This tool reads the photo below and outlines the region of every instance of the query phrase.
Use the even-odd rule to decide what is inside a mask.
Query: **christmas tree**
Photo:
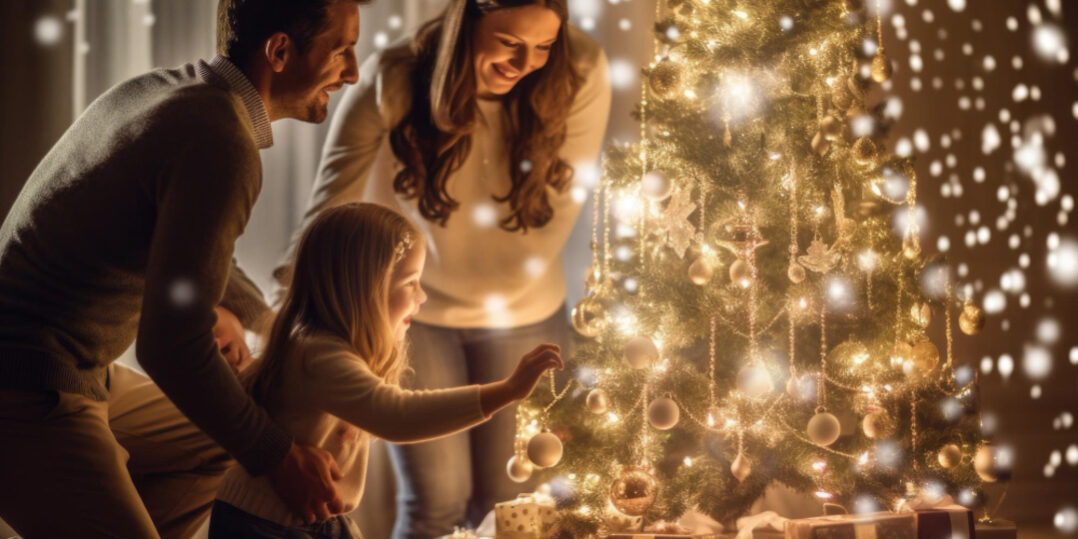
[[[745,513],[767,486],[777,482],[856,511],[892,508],[901,498],[921,493],[955,493],[960,501],[979,498],[978,484],[1003,473],[979,433],[973,370],[957,369],[951,353],[956,324],[970,336],[983,328],[984,313],[956,294],[945,260],[922,254],[914,211],[917,185],[911,161],[885,152],[883,111],[867,102],[875,86],[892,75],[878,13],[858,0],[670,0],[657,6],[654,60],[645,67],[640,107],[641,141],[607,150],[593,218],[593,266],[588,276],[588,294],[573,310],[573,326],[583,336],[569,367],[574,379],[537,393],[518,413],[517,453],[507,466],[511,478],[524,481],[536,466],[558,496],[563,528],[576,537],[616,530],[628,517],[672,521],[691,508],[726,523]],[[844,435],[841,423],[857,426]]]

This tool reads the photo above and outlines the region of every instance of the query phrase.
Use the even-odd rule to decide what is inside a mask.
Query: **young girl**
[[[262,360],[250,383],[252,395],[298,442],[323,448],[334,457],[342,475],[335,483],[346,513],[354,509],[363,494],[368,448],[372,436],[398,443],[421,441],[467,429],[481,423],[503,407],[528,395],[546,369],[563,367],[558,346],[542,344],[524,356],[510,376],[494,383],[425,391],[404,391],[397,384],[405,367],[401,344],[414,314],[427,297],[419,283],[425,260],[425,244],[417,229],[403,217],[386,208],[371,203],[351,203],[325,211],[311,223],[300,242],[291,286],[272,328]],[[211,513],[210,538],[283,537],[340,538],[361,537],[356,525],[342,514],[308,524],[316,515],[292,515],[264,477],[250,477],[242,467],[236,466],[227,473]]]

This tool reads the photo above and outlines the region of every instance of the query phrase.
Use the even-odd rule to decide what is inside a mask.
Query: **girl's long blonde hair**
[[[284,363],[293,340],[318,332],[335,336],[349,343],[354,352],[366,361],[370,369],[389,383],[398,383],[406,364],[401,346],[395,338],[388,313],[388,299],[394,266],[408,250],[419,244],[420,233],[406,218],[384,207],[369,203],[351,203],[325,210],[310,225],[299,242],[290,286],[268,336],[260,362],[247,380],[253,400],[264,406],[272,405],[272,397],[279,391]]]

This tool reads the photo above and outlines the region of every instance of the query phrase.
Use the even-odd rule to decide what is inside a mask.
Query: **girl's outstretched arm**
[[[523,357],[512,375],[504,380],[488,384],[433,390],[408,390],[386,383],[369,369],[365,361],[335,343],[327,342],[326,346],[313,349],[304,359],[303,375],[307,378],[305,400],[321,409],[381,438],[394,443],[418,442],[460,431],[485,421],[493,413],[511,403],[528,395],[547,368],[563,366],[557,345],[542,345]]]

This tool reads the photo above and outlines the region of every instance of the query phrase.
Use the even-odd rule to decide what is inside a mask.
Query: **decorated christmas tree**
[[[877,10],[857,0],[670,0],[657,6],[654,60],[642,68],[644,79],[639,110],[641,141],[607,151],[593,219],[593,265],[587,278],[588,294],[573,310],[573,325],[582,337],[568,368],[573,378],[538,392],[518,413],[517,455],[508,463],[508,475],[522,482],[535,473],[550,483],[561,509],[561,526],[575,537],[615,530],[630,518],[673,521],[691,508],[726,523],[745,513],[770,484],[779,483],[856,511],[891,508],[904,496],[951,493],[961,501],[979,498],[978,484],[1001,474],[991,448],[980,436],[973,370],[957,369],[951,351],[957,327],[970,336],[984,326],[984,313],[956,293],[946,261],[922,252],[914,213],[917,183],[911,161],[886,153],[883,111],[871,104],[874,87],[892,74]]]

